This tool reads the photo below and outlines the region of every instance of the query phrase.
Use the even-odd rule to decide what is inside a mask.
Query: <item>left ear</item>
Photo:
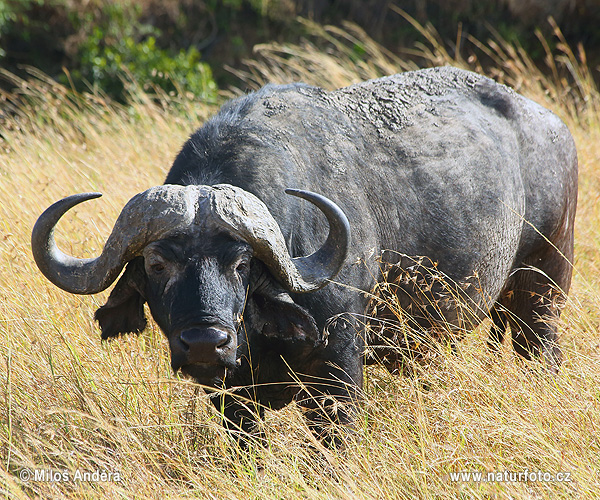
[[[311,341],[316,345],[323,342],[323,337],[319,331],[315,321],[308,311],[294,302],[288,293],[273,284],[264,290],[253,293],[248,302],[244,316],[246,321],[250,323],[252,328],[267,337],[294,340]]]
[[[127,333],[138,333],[144,330],[147,323],[143,307],[145,300],[142,295],[146,278],[142,258],[138,257],[127,264],[125,271],[111,292],[106,304],[98,309],[94,315],[100,326],[103,340]]]

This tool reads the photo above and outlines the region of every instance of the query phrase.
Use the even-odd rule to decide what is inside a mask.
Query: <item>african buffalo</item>
[[[189,138],[176,158],[164,184],[137,195],[124,207],[99,258],[79,259],[63,254],[54,243],[53,228],[68,209],[99,194],[73,195],[54,204],[41,215],[33,230],[32,245],[36,263],[48,279],[70,293],[91,294],[108,288],[127,265],[106,303],[95,313],[104,339],[145,329],[144,302],[170,343],[172,366],[207,386],[233,388],[225,400],[214,401],[223,408],[226,425],[248,431],[265,407],[278,409],[295,399],[305,408],[313,429],[320,434],[329,418],[348,423],[363,380],[365,307],[386,262],[407,273],[398,289],[400,303],[408,310],[423,297],[409,273],[424,262],[410,259],[421,255],[456,286],[457,294],[446,297],[444,306],[415,320],[416,327],[470,330],[487,317],[492,317],[491,344],[500,342],[509,328],[515,350],[525,358],[539,357],[552,372],[557,370],[561,360],[556,324],[572,277],[573,235],[577,193],[577,155],[571,135],[560,119],[544,108],[485,77],[449,66],[393,75],[330,92],[304,84],[272,85],[231,101]],[[248,405],[233,395],[237,393],[258,405]],[[466,314],[459,300],[471,304]]]

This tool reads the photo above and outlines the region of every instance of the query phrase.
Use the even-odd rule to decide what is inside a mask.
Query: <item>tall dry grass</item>
[[[117,108],[97,96],[78,96],[35,73],[29,81],[18,82],[22,103],[16,115],[3,117],[0,144],[0,488],[5,498],[334,498],[596,498],[600,489],[600,242],[600,156],[599,95],[580,51],[574,54],[565,44],[547,56],[550,72],[538,70],[526,53],[496,37],[487,42],[471,41],[494,62],[491,73],[559,114],[569,124],[578,145],[581,172],[574,283],[561,325],[565,362],[557,378],[540,377],[517,362],[508,346],[494,359],[485,349],[486,326],[467,337],[454,354],[441,349],[433,364],[421,366],[411,377],[395,377],[376,367],[367,369],[365,397],[356,435],[342,451],[323,450],[313,439],[294,406],[266,415],[266,440],[243,453],[229,439],[201,391],[171,374],[167,344],[153,323],[143,334],[101,344],[92,316],[107,294],[75,296],[60,291],[39,275],[28,247],[32,225],[41,211],[61,196],[84,191],[102,191],[106,197],[80,206],[58,226],[59,244],[74,255],[87,256],[98,253],[122,205],[136,192],[160,183],[184,138],[214,110],[185,98],[157,103],[134,90],[131,105]],[[249,87],[268,81],[302,80],[330,88],[412,67],[384,51],[356,28],[314,27],[314,38],[299,46],[263,45],[244,76]],[[570,482],[453,482],[450,475],[459,471],[570,473]],[[430,63],[480,68],[479,58],[454,57],[429,27],[422,27],[425,42],[415,49]],[[66,472],[72,479],[76,471],[118,473],[121,481],[26,481],[20,475],[25,469]],[[356,43],[367,57],[356,58]]]

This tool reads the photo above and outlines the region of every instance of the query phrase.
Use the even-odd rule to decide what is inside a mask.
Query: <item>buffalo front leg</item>
[[[354,432],[354,425],[363,382],[363,365],[362,356],[364,346],[353,321],[339,320],[335,327],[335,331],[330,331],[328,344],[311,364],[309,373],[298,373],[301,389],[296,398],[297,402],[304,410],[308,425],[317,438],[330,447],[342,447],[346,437]]]
[[[221,415],[223,425],[242,448],[246,448],[250,439],[257,436],[260,440],[261,435],[256,430],[258,421],[262,420],[264,413],[264,408],[255,399],[251,391],[246,388],[233,390],[222,393],[218,393],[211,395],[211,400],[216,409]]]
[[[492,325],[490,329],[490,332],[487,343],[488,347],[492,352],[497,353],[504,339],[508,323],[505,313],[501,309],[502,306],[498,303],[496,303],[490,314],[492,321]]]
[[[555,311],[556,307],[549,305],[562,299],[561,295],[548,287],[535,287],[532,291],[520,294],[522,300],[529,302],[529,308],[518,315],[514,324],[511,328],[512,332],[512,344],[516,353],[528,360],[536,358],[541,360],[552,373],[557,373],[562,360],[562,352],[559,346],[557,324],[560,312]]]

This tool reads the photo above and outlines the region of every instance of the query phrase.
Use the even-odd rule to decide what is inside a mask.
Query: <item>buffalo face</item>
[[[171,361],[174,371],[179,369],[206,385],[216,385],[222,380],[226,369],[235,368],[237,344],[237,329],[243,312],[253,248],[246,243],[234,241],[226,235],[219,235],[203,241],[201,237],[191,238],[183,237],[166,239],[151,243],[143,251],[144,269],[146,280],[144,292],[146,300],[154,318],[168,338],[171,351]]]
[[[108,302],[95,313],[105,339],[129,332],[140,332],[146,325],[144,302],[148,303],[152,315],[169,340],[172,366],[207,386],[221,386],[228,369],[236,368],[240,341],[248,332],[268,337],[317,339],[318,333],[313,319],[305,310],[293,302],[288,292],[308,292],[319,289],[338,273],[344,262],[349,244],[349,226],[346,217],[332,201],[313,193],[288,190],[290,194],[306,199],[318,207],[328,219],[331,231],[324,245],[311,256],[293,258],[289,255],[280,228],[262,202],[248,192],[230,185],[204,186],[182,186],[166,185],[147,190],[133,198],[122,211],[100,256],[92,259],[77,259],[64,254],[56,247],[53,236],[54,227],[63,214],[78,203],[99,196],[95,194],[67,197],[48,208],[37,221],[32,234],[32,247],[37,264],[48,279],[68,292],[86,294],[99,292],[111,285],[126,264],[126,269],[111,292]],[[248,320],[242,329],[240,323],[246,308]]]

